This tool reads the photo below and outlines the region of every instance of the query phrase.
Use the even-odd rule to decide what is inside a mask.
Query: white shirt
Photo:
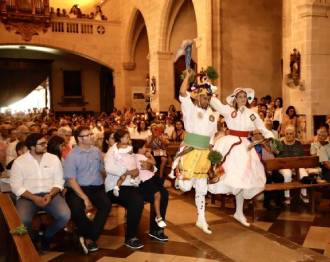
[[[118,160],[118,148],[116,144],[115,144],[110,148],[109,149],[104,158],[104,162],[106,173],[107,174],[105,180],[105,188],[106,192],[111,191],[115,187],[120,176],[124,174],[127,170],[127,168],[121,164]],[[128,175],[122,184],[122,186],[132,186],[130,182],[130,178]]]
[[[233,107],[226,105],[222,104],[221,101],[214,97],[212,97],[210,102],[211,106],[215,109],[222,115],[223,115],[228,128],[232,130],[241,131],[252,131],[256,129],[260,130],[265,138],[273,138],[274,136],[272,132],[266,128],[263,122],[260,118],[259,115],[252,110],[244,106],[243,113],[239,109],[235,117],[234,111],[235,111]]]
[[[274,113],[273,120],[274,121],[279,121],[279,123],[282,123],[282,108],[276,108]]]
[[[190,94],[187,92],[185,97],[179,96],[179,99],[181,103],[181,107],[183,115],[183,119],[185,130],[189,133],[191,133],[211,137],[216,133],[217,129],[217,123],[219,115],[217,112],[213,112],[209,106],[206,110],[197,106],[191,101]]]
[[[164,132],[169,138],[171,138],[173,133],[175,130],[174,126],[172,125],[166,125]]]
[[[16,146],[19,141],[17,140],[14,141],[8,144],[6,151],[6,165],[8,165],[8,163],[9,163],[17,157]]]
[[[19,197],[27,190],[33,194],[46,193],[50,192],[53,187],[60,188],[62,191],[64,183],[63,174],[63,170],[61,162],[58,157],[52,154],[48,153],[44,153],[40,163],[28,152],[15,159],[11,170],[10,183],[11,187],[14,194]]]
[[[146,140],[148,137],[152,135],[151,131],[148,129],[149,130],[142,131],[139,133],[136,128],[132,134],[130,134],[131,139],[139,139]]]

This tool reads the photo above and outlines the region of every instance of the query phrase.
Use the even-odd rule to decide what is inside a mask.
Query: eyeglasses
[[[38,143],[35,145],[40,146],[46,146],[47,144],[47,142],[40,142],[42,143]]]

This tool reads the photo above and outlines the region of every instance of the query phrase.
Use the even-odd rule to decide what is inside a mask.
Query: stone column
[[[212,57],[212,0],[193,0],[194,7],[196,11],[197,34],[198,36],[196,40],[197,53],[198,63],[198,69],[199,71],[202,67],[205,68],[208,66],[212,65],[213,60]]]
[[[282,88],[283,98],[285,102],[284,109],[289,105],[293,105],[297,110],[298,114],[305,114],[307,123],[307,139],[313,135],[313,115],[323,115],[329,113],[330,109],[326,98],[330,94],[326,89],[330,79],[328,71],[330,66],[330,43],[329,39],[330,31],[330,21],[327,15],[329,4],[322,0],[302,0],[298,1],[288,0],[283,0],[283,69],[284,79]],[[290,54],[295,47],[301,54],[301,86],[294,87],[290,87],[286,84],[285,77],[290,71]]]
[[[159,51],[154,55],[152,59],[151,57],[150,80],[154,75],[156,79],[156,94],[151,96],[151,105],[154,111],[158,112],[161,111],[167,111],[170,104],[175,104],[176,107],[178,104],[174,99],[174,69],[173,58],[174,54],[171,52],[163,52]]]

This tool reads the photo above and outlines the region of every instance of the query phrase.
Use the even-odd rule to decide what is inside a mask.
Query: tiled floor
[[[193,194],[183,194],[170,189],[170,200],[166,220],[168,225],[166,232],[170,239],[168,243],[160,243],[150,240],[147,235],[148,229],[149,205],[146,205],[140,227],[140,238],[145,244],[144,248],[138,251],[133,251],[123,246],[125,224],[124,209],[120,207],[113,208],[106,225],[105,229],[98,242],[100,250],[87,256],[81,255],[73,239],[67,236],[62,239],[58,250],[63,252],[50,252],[43,255],[43,261],[98,261],[102,262],[113,261],[131,261],[135,262],[146,261],[169,261],[173,262],[198,261],[210,262],[215,261],[241,261],[266,262],[321,261],[330,261],[330,207],[328,199],[323,200],[318,211],[314,216],[305,211],[303,206],[299,212],[292,212],[288,209],[267,211],[258,207],[257,214],[258,218],[250,228],[246,228],[235,222],[230,215],[234,212],[229,199],[225,209],[220,210],[219,203],[213,204],[208,200],[206,216],[212,230],[213,235],[206,235],[194,225],[196,217]]]

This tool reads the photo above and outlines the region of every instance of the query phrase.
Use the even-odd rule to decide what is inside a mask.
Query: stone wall
[[[235,0],[235,4],[229,0],[222,0],[221,5],[220,22],[222,22],[221,29],[221,51],[222,55],[221,80],[222,97],[226,97],[235,87],[242,86],[254,88],[259,98],[267,94],[274,96],[281,96],[281,42],[282,38],[281,33],[282,29],[281,25],[282,1],[256,0]]]
[[[298,113],[306,115],[307,125],[307,138],[313,134],[313,117],[316,115],[325,115],[330,114],[330,108],[328,100],[330,93],[329,88],[330,76],[328,71],[330,67],[330,30],[329,7],[329,1],[321,0],[298,0],[300,1],[286,0],[283,5],[283,48],[284,74],[289,73],[290,54],[295,47],[301,54],[301,86],[289,87],[284,81],[282,86],[285,106],[292,105],[296,107]]]

